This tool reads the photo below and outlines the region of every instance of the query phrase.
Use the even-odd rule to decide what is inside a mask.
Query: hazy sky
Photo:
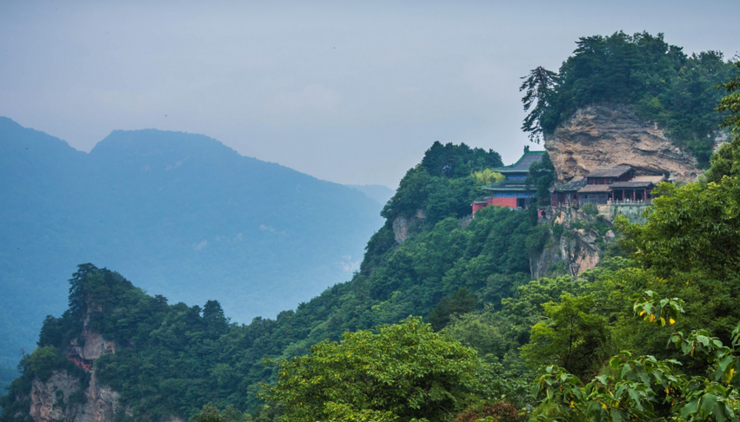
[[[62,138],[78,149],[88,151],[113,130],[151,128],[200,133],[216,138],[242,154],[277,163],[338,183],[396,185],[407,169],[417,163],[434,140],[459,142],[499,151],[507,164],[517,158],[527,141],[521,129],[520,77],[539,64],[554,70],[571,53],[579,36],[613,33],[618,30],[664,32],[667,41],[691,52],[715,49],[732,58],[740,48],[740,1],[585,1],[451,2],[418,1],[256,2],[119,1],[73,2],[57,1],[0,1],[0,113],[24,125]]]

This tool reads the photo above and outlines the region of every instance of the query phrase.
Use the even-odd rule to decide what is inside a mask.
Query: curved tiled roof
[[[547,151],[526,151],[519,160],[515,163],[511,165],[497,168],[492,170],[500,173],[517,172],[528,172],[531,165],[535,163],[540,161],[546,152]]]
[[[639,181],[631,180],[633,181],[620,182],[616,182],[608,186],[615,188],[648,188],[656,185],[651,181]]]
[[[576,191],[580,189],[586,185],[587,183],[587,179],[583,178],[584,179],[580,179],[572,181],[564,185],[555,188],[555,191],[561,191],[559,192],[568,191]]]
[[[528,188],[525,180],[512,180],[491,184],[492,185],[483,186],[483,190],[494,191],[532,191],[536,188],[531,185]]]
[[[619,177],[629,172],[633,168],[628,165],[624,165],[610,168],[598,168],[594,170],[586,176],[586,178],[601,177]]]
[[[601,184],[599,185],[594,184],[590,185],[587,185],[577,191],[580,193],[602,193],[609,192],[609,190],[612,185]]]

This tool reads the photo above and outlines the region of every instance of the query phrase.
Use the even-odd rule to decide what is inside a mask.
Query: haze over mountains
[[[277,311],[294,308],[337,282],[348,280],[358,267],[366,240],[384,223],[379,214],[382,204],[370,197],[383,198],[382,188],[349,187],[317,179],[282,166],[242,156],[215,140],[202,135],[152,130],[114,131],[88,154],[74,149],[60,139],[21,126],[7,118],[0,118],[0,264],[0,365],[5,373],[17,364],[21,347],[32,350],[45,314],[59,315],[67,306],[67,282],[78,264],[89,262],[119,271],[152,294],[162,294],[172,303],[183,301],[191,305],[202,305],[207,299],[219,300],[229,315],[244,323],[257,316],[274,317]]]

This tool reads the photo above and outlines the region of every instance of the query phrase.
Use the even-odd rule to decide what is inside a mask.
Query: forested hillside
[[[52,392],[61,415],[74,415],[92,379],[121,393],[116,409],[118,421],[171,420],[172,415],[195,422],[294,421],[521,421],[525,420],[604,421],[740,421],[740,259],[740,65],[736,77],[724,85],[719,111],[728,115],[723,124],[731,130],[732,140],[711,157],[712,166],[703,180],[678,187],[661,182],[642,225],[617,218],[618,245],[601,265],[576,277],[529,279],[529,254],[538,252],[557,235],[553,223],[539,224],[535,213],[490,206],[479,211],[473,220],[465,218],[471,200],[482,193],[477,187],[501,163],[497,153],[458,145],[434,143],[417,166],[407,172],[397,192],[382,211],[387,223],[369,240],[362,264],[350,281],[336,285],[293,311],[281,312],[275,320],[258,318],[248,325],[231,324],[217,301],[203,301],[203,307],[169,303],[165,297],[148,295],[118,273],[89,264],[81,265],[70,281],[69,309],[60,317],[45,319],[37,349],[21,361],[22,374],[0,401],[3,411],[0,421],[28,421],[34,393],[63,371],[76,380],[77,390]],[[88,362],[75,361],[82,343],[98,333],[115,342],[115,349],[93,360],[93,371],[82,370]],[[543,165],[530,183],[541,188],[552,178],[552,170]],[[407,221],[405,241],[397,241],[396,223]]]
[[[559,124],[570,117],[578,108],[592,104],[627,104],[640,116],[659,125],[682,147],[695,156],[701,166],[707,168],[714,146],[719,124],[725,114],[715,112],[715,108],[723,94],[715,85],[725,82],[733,73],[731,62],[725,60],[721,51],[708,51],[687,55],[682,48],[665,42],[662,33],[655,36],[646,32],[629,35],[620,31],[610,36],[593,36],[580,38],[572,55],[564,61],[557,73],[538,66],[527,76],[520,90],[525,91],[524,106],[529,113],[523,124],[523,130],[530,133],[530,137],[539,142],[540,136],[552,133]]]
[[[442,328],[452,315],[470,311],[486,302],[498,303],[501,297],[508,297],[528,278],[529,266],[528,249],[538,248],[542,237],[531,214],[493,207],[483,210],[464,228],[459,218],[470,214],[470,202],[483,194],[474,172],[502,165],[498,154],[468,147],[435,143],[418,166],[408,172],[396,194],[383,211],[388,218],[385,225],[369,240],[364,261],[352,280],[335,286],[295,310],[280,313],[276,320],[258,318],[248,325],[229,324],[217,302],[204,303],[202,308],[182,304],[168,305],[166,298],[149,296],[116,273],[88,265],[81,267],[74,277],[70,304],[77,304],[61,318],[46,319],[39,345],[46,350],[57,350],[61,353],[70,340],[79,336],[85,307],[83,297],[103,308],[91,318],[92,328],[126,347],[115,354],[102,356],[97,362],[99,379],[123,393],[125,403],[132,407],[135,415],[190,415],[208,401],[222,407],[231,404],[240,409],[255,409],[259,402],[256,396],[260,382],[268,381],[273,371],[262,364],[263,357],[289,357],[308,352],[310,346],[325,339],[339,339],[344,332],[395,323],[412,314],[433,318],[436,328]],[[426,218],[415,220],[410,229],[412,235],[401,245],[396,244],[392,227],[393,219],[399,216],[413,216],[420,209]]]
[[[244,157],[215,140],[199,135],[151,130],[113,132],[88,154],[74,150],[64,141],[0,118],[0,246],[0,374],[3,387],[17,375],[14,370],[22,348],[30,352],[45,314],[61,315],[66,306],[67,287],[58,280],[67,279],[78,263],[90,261],[116,269],[135,279],[139,286],[154,294],[165,293],[174,300],[196,305],[206,298],[218,299],[233,319],[246,322],[259,315],[272,317],[336,283],[348,279],[361,260],[362,246],[383,223],[378,214],[383,205],[348,187],[319,180],[279,165]]]

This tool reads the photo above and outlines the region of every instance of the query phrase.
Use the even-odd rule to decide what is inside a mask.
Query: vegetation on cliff
[[[450,143],[443,145],[437,140],[426,153],[420,164],[409,170],[399,184],[399,188],[380,214],[389,221],[399,217],[412,217],[419,211],[423,211],[427,219],[427,224],[433,224],[447,217],[462,217],[471,213],[470,206],[472,201],[481,197],[480,185],[494,176],[491,169],[503,166],[500,155],[492,150],[486,151],[479,148],[471,148],[464,144],[456,145]]]
[[[716,135],[723,116],[714,112],[723,94],[715,87],[728,80],[733,71],[731,62],[725,61],[721,52],[709,51],[687,55],[678,47],[665,42],[662,34],[654,36],[646,32],[629,35],[621,31],[608,36],[594,36],[578,38],[576,51],[565,60],[557,73],[540,67],[534,69],[526,78],[520,89],[526,93],[523,99],[525,111],[529,112],[523,123],[523,130],[529,133],[531,139],[538,142],[542,135],[552,133],[561,122],[567,119],[580,107],[596,103],[628,104],[641,117],[657,123],[684,148],[691,152],[702,166],[708,166]]]

